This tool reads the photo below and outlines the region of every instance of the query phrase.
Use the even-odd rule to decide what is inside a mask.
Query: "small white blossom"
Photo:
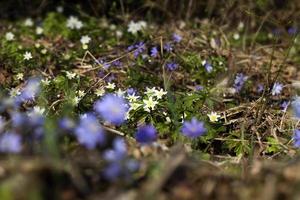
[[[15,37],[13,33],[12,32],[8,32],[5,34],[5,38],[7,41],[11,41],[14,40],[14,36]]]
[[[76,29],[78,30],[82,28],[83,24],[77,17],[71,16],[70,16],[67,21],[67,27],[71,29]]]
[[[129,101],[130,102],[136,102],[139,98],[139,96],[137,96],[134,94],[130,95],[128,95],[127,98]]]
[[[81,37],[80,41],[84,46],[84,44],[88,44],[91,40],[91,38],[87,35],[85,35]]]
[[[42,108],[38,106],[34,106],[33,109],[33,113],[39,115],[44,115],[45,111],[45,108]]]
[[[29,27],[33,26],[33,20],[31,18],[27,18],[24,23],[24,25]]]
[[[84,96],[85,94],[85,92],[81,90],[77,91],[77,93],[80,98]]]
[[[211,112],[211,113],[207,115],[209,118],[211,122],[217,122],[219,120],[220,116],[220,115],[215,112]]]
[[[33,58],[31,52],[26,51],[24,55],[22,56],[24,56],[24,60],[29,60]]]
[[[105,94],[105,90],[102,88],[98,89],[96,89],[95,93],[97,97],[102,96]]]
[[[20,90],[17,88],[12,88],[9,93],[10,95],[10,97],[15,97],[21,94]]]
[[[126,92],[122,90],[119,88],[117,92],[116,91],[117,96],[122,97],[123,97]]]
[[[149,88],[147,86],[145,94],[148,96],[153,96],[155,94],[156,90],[156,88],[155,87]]]
[[[16,76],[17,80],[23,80],[24,76],[24,74],[22,73],[18,73]]]
[[[130,103],[130,110],[136,110],[144,104],[138,103]]]
[[[42,78],[41,83],[46,86],[50,84],[50,82],[48,78],[44,79],[43,80]]]
[[[117,38],[121,38],[123,36],[123,32],[121,30],[117,30],[116,33]]]
[[[36,29],[36,33],[37,35],[41,35],[43,32],[44,31],[42,27],[37,27]]]
[[[156,90],[155,89],[154,94],[157,98],[158,99],[162,99],[163,96],[167,94],[167,92],[162,89],[158,90]]]
[[[152,97],[149,97],[149,99],[145,99],[143,100],[144,104],[144,110],[148,112],[150,112],[150,108],[152,110],[154,110],[155,106],[159,103],[155,100],[154,101]]]
[[[233,36],[234,41],[235,40],[239,40],[240,38],[240,34],[239,33],[235,33]]]
[[[128,25],[128,30],[126,30],[130,33],[135,34],[140,31],[144,28],[146,28],[147,25],[145,21],[133,22],[135,21],[130,21],[130,23]]]
[[[57,8],[56,6],[56,10],[58,13],[62,13],[64,9],[62,6],[58,6]]]
[[[74,105],[78,105],[78,104],[80,101],[82,99],[76,96],[72,99],[73,106]]]
[[[66,75],[69,80],[74,79],[75,78],[77,74],[75,73],[71,73],[73,72],[66,71]]]
[[[110,89],[114,89],[116,87],[115,83],[110,83],[110,81],[106,87],[105,85],[105,88]]]

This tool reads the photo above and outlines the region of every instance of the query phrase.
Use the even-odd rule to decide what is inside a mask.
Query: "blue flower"
[[[102,65],[104,69],[108,69],[111,65],[104,60],[105,59],[99,58],[100,59],[96,60],[96,62],[98,65]]]
[[[36,97],[40,90],[40,79],[36,78],[32,78],[28,80],[20,95],[19,97],[18,95],[18,100],[23,101],[32,100]]]
[[[264,85],[262,84],[258,84],[257,88],[257,92],[260,93],[262,93],[264,89]]]
[[[146,47],[144,42],[140,42],[135,45],[133,46],[136,48],[134,52],[134,57],[136,58],[146,50]]]
[[[177,69],[178,68],[178,64],[174,62],[169,62],[165,64],[167,65],[166,66],[169,71],[173,71]]]
[[[75,122],[69,118],[67,117],[63,117],[65,118],[60,119],[58,123],[59,128],[61,128],[63,130],[68,131],[72,130],[75,126]]]
[[[17,134],[12,132],[5,132],[0,138],[0,151],[3,152],[12,153],[16,153],[20,152],[22,148],[21,139],[20,135]]]
[[[281,105],[280,106],[282,110],[282,111],[286,112],[286,111],[288,107],[290,102],[288,101],[283,101]]]
[[[168,51],[166,52],[171,52],[173,49],[173,47],[171,43],[166,43],[163,48],[164,48],[164,50]]]
[[[196,118],[192,118],[192,120],[190,121],[185,121],[181,130],[182,134],[190,138],[195,138],[201,136],[206,133],[207,130],[206,129],[204,126],[204,122],[200,121],[199,122]]]
[[[206,62],[204,66],[207,72],[210,73],[211,73],[213,69],[212,65],[208,62]]]
[[[137,93],[137,90],[133,88],[128,88],[127,91],[128,96],[129,95],[133,95]]]
[[[117,60],[115,61],[113,61],[112,64],[113,66],[118,67],[122,67],[123,63],[121,61]]]
[[[136,141],[142,144],[148,144],[154,142],[157,138],[157,132],[154,126],[152,125],[144,125],[139,127],[135,135]]]
[[[175,33],[172,35],[172,37],[173,41],[177,43],[180,43],[182,39],[183,38],[179,35]]]
[[[111,162],[117,162],[125,158],[127,154],[127,148],[125,142],[123,138],[117,137],[119,138],[115,138],[113,142],[113,148],[105,151],[103,155],[105,160]]]
[[[295,117],[299,119],[300,119],[300,97],[296,97],[292,102],[291,104],[293,111]]]
[[[246,75],[245,77],[243,73],[238,73],[236,76],[235,80],[234,81],[234,87],[237,92],[240,92],[242,88],[243,87],[245,82],[248,78]]]
[[[196,91],[201,91],[205,88],[204,87],[200,85],[196,85],[195,87]]]
[[[300,147],[300,130],[298,129],[297,128],[294,132],[293,138],[294,142],[294,146],[298,148]]]
[[[103,172],[104,177],[108,180],[110,181],[114,181],[118,179],[122,174],[122,165],[121,167],[120,163],[113,162],[111,163],[107,166],[105,168]]]
[[[276,82],[274,84],[271,92],[273,96],[275,95],[279,95],[281,92],[283,88],[283,84]]]
[[[126,107],[126,102],[123,97],[116,96],[112,94],[107,94],[100,100],[96,101],[95,105],[94,106],[94,110],[106,121],[112,124],[117,125],[121,125],[125,120],[126,114],[128,110],[127,105]]]
[[[292,35],[296,35],[298,32],[298,28],[296,27],[291,27],[289,28],[288,29],[288,34],[294,36]]]
[[[155,58],[158,57],[159,53],[157,47],[152,47],[151,49],[150,56]]]
[[[79,143],[83,145],[87,148],[90,149],[94,149],[97,145],[98,144],[103,144],[105,140],[105,136],[103,132],[103,130],[99,123],[97,119],[94,115],[89,113],[81,117],[80,120],[79,124],[75,129],[75,134]]]

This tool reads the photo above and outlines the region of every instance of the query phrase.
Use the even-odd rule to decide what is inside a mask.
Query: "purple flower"
[[[192,118],[192,120],[190,121],[185,121],[181,130],[182,134],[190,138],[195,138],[201,136],[206,133],[207,130],[206,129],[204,126],[204,122],[200,121],[199,122],[196,118]]]
[[[213,69],[212,65],[208,62],[206,62],[204,66],[207,72],[210,73],[211,73]]]
[[[134,57],[136,58],[146,50],[146,46],[145,46],[144,42],[141,42],[137,43],[134,47],[136,48],[134,52]]]
[[[180,43],[182,39],[182,36],[178,35],[179,34],[174,33],[172,36],[173,41],[177,43]]]
[[[123,138],[117,137],[119,138],[114,139],[113,144],[113,148],[105,151],[103,155],[105,160],[111,162],[117,162],[123,159],[127,154],[127,148],[125,142]]]
[[[113,162],[111,163],[107,166],[105,168],[103,172],[104,177],[108,180],[110,181],[114,181],[118,179],[122,174],[122,166],[119,164],[121,163]]]
[[[158,57],[159,53],[157,47],[152,47],[151,49],[150,56],[155,58]]]
[[[39,92],[40,90],[40,79],[36,78],[32,78],[28,80],[19,97],[18,97],[20,101],[34,100],[34,99]]]
[[[163,48],[164,48],[164,50],[168,51],[166,52],[171,52],[173,49],[173,47],[171,43],[166,43]]]
[[[133,88],[128,88],[127,91],[128,96],[129,95],[133,95],[137,93],[137,90]]]
[[[283,84],[276,82],[275,82],[272,89],[271,93],[274,97],[274,95],[279,95],[281,92],[283,88]]]
[[[257,92],[260,93],[262,93],[264,89],[264,85],[262,84],[258,84],[257,88]]]
[[[58,123],[59,128],[61,128],[63,130],[68,131],[72,130],[75,126],[75,122],[69,118],[67,117],[63,117],[65,118],[60,119]]]
[[[169,71],[173,71],[177,69],[178,68],[178,64],[174,62],[169,62],[165,64],[167,65],[166,66]]]
[[[292,27],[288,28],[288,34],[291,35],[296,35],[298,32],[298,28],[296,27]]]
[[[293,111],[295,117],[299,119],[300,119],[300,97],[296,97],[292,102],[291,104]]]
[[[297,128],[294,132],[293,138],[294,142],[294,146],[298,148],[300,147],[300,130],[298,129]]]
[[[142,144],[148,144],[154,142],[157,138],[157,132],[154,126],[152,125],[144,125],[139,127],[135,135],[136,141]]]
[[[99,58],[96,62],[98,65],[102,65],[104,69],[108,69],[111,65],[108,63],[103,59]]]
[[[87,148],[90,149],[94,149],[97,145],[98,144],[103,144],[105,140],[105,136],[103,132],[103,130],[99,123],[97,119],[94,115],[89,113],[81,117],[80,120],[79,124],[75,129],[75,134],[79,143],[83,145]]]
[[[237,92],[240,92],[242,88],[243,87],[245,82],[248,78],[246,75],[245,77],[243,73],[238,73],[236,76],[235,80],[234,81],[234,87]]]
[[[205,88],[204,87],[200,85],[196,85],[195,87],[196,91],[201,91]]]
[[[12,132],[5,132],[0,138],[0,151],[2,152],[13,153],[17,153],[21,151],[22,147],[21,141],[21,137],[17,134]]]
[[[282,110],[282,111],[286,112],[286,111],[288,107],[290,102],[288,101],[283,101],[281,105],[280,106]]]
[[[127,105],[126,107],[126,102],[123,97],[116,96],[112,94],[107,94],[100,100],[96,101],[95,105],[94,106],[94,110],[106,121],[112,124],[117,125],[121,125],[125,120],[126,114],[128,110]]]
[[[117,60],[113,62],[112,61],[112,65],[116,67],[122,67],[123,63],[121,61]]]

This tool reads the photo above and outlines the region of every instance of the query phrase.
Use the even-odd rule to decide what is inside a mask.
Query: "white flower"
[[[42,78],[41,83],[46,86],[50,84],[50,82],[48,78],[44,79],[43,80]]]
[[[12,88],[9,93],[11,97],[15,97],[21,94],[20,90],[17,88]]]
[[[41,35],[43,32],[44,31],[42,27],[37,27],[36,29],[36,33],[37,35]]]
[[[135,34],[140,31],[144,28],[146,28],[147,25],[145,21],[133,22],[135,21],[130,21],[130,23],[128,25],[128,30],[126,30],[130,33]]]
[[[117,92],[116,91],[117,96],[122,97],[123,97],[126,92],[122,90],[119,88]]]
[[[71,16],[70,16],[67,21],[67,27],[71,29],[76,29],[78,30],[82,28],[83,24],[77,17]]]
[[[9,41],[15,40],[14,39],[14,34],[11,32],[7,32],[5,35],[6,40]]]
[[[156,88],[155,87],[149,88],[147,86],[145,94],[148,96],[153,96],[155,94],[156,90]]]
[[[207,61],[205,60],[204,59],[201,63],[204,67]]]
[[[95,93],[97,97],[102,96],[104,95],[105,91],[103,88],[99,88],[101,89],[97,89],[95,92]]]
[[[34,106],[33,111],[33,113],[39,115],[43,115],[45,111],[45,108],[42,108],[38,106]]]
[[[47,49],[42,49],[41,52],[42,54],[46,54],[47,53]]]
[[[62,6],[58,6],[57,8],[56,6],[56,10],[58,13],[62,13],[64,9]]]
[[[78,104],[80,101],[82,99],[76,96],[72,99],[73,106],[74,105],[78,105]]]
[[[130,110],[136,110],[144,104],[138,103],[130,103]]]
[[[26,51],[24,55],[22,56],[24,56],[24,60],[28,60],[32,59],[32,55],[31,52]]]
[[[244,29],[244,23],[242,22],[240,22],[238,26],[238,30],[240,31]]]
[[[105,88],[110,89],[114,89],[116,87],[115,84],[116,83],[110,83],[110,81],[106,87],[105,85]]]
[[[123,32],[121,30],[117,30],[116,32],[116,36],[119,38],[121,38],[123,36]]]
[[[24,25],[29,27],[33,26],[33,20],[31,18],[27,18],[24,23]]]
[[[136,102],[138,100],[139,96],[135,96],[135,94],[131,94],[133,95],[128,95],[127,98],[129,101],[130,102]]]
[[[77,93],[80,98],[84,96],[85,94],[85,92],[81,90],[77,91]]]
[[[158,99],[162,99],[163,96],[167,94],[167,92],[162,89],[158,90],[156,90],[155,89],[154,94],[157,98]]]
[[[238,40],[240,39],[240,37],[239,33],[236,33],[233,35],[233,39]]]
[[[211,122],[217,122],[219,120],[220,116],[220,115],[215,112],[211,112],[211,113],[207,115],[209,118]]]
[[[91,40],[91,38],[87,35],[85,35],[81,37],[80,41],[84,46],[84,44],[88,44]]]
[[[71,73],[73,72],[66,71],[66,75],[69,80],[74,79],[75,78],[77,74],[75,73]]]
[[[16,76],[17,79],[19,80],[23,80],[24,76],[24,74],[22,73],[18,73]]]
[[[143,100],[144,104],[144,110],[148,112],[150,112],[150,108],[152,110],[154,110],[155,106],[159,103],[155,100],[154,101],[152,97],[148,97],[150,98],[146,100],[145,99]]]

